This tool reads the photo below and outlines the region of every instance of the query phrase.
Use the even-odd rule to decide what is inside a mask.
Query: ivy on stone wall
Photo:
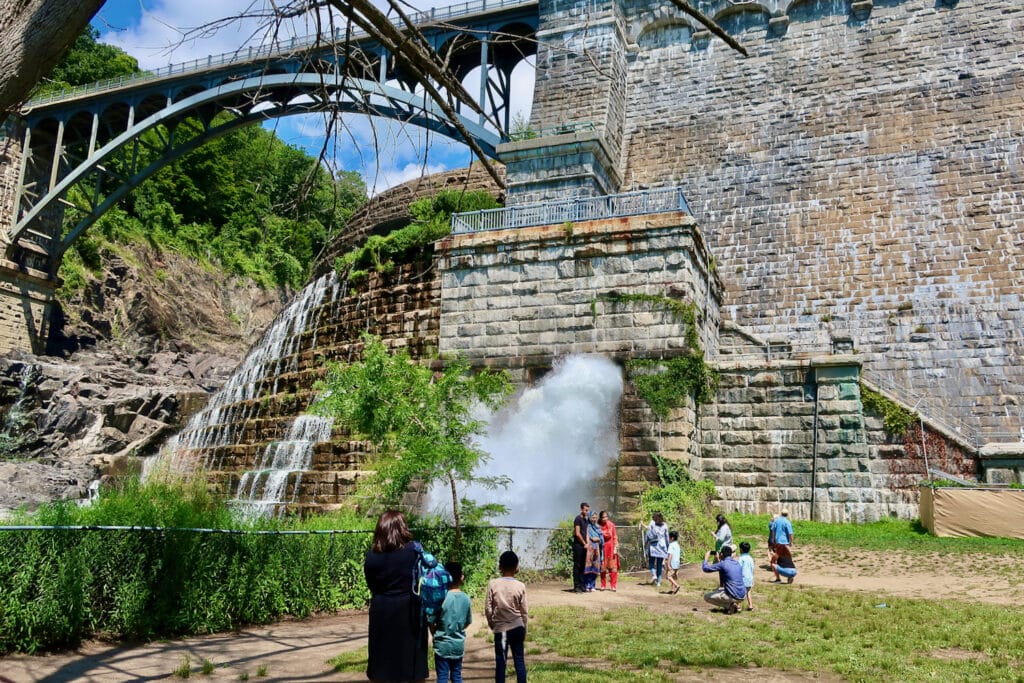
[[[704,360],[704,352],[700,344],[697,329],[696,307],[693,303],[681,301],[667,296],[641,293],[621,293],[613,292],[600,295],[595,299],[615,303],[643,303],[666,310],[685,327],[684,337],[689,350],[686,355],[670,359],[634,359],[627,362],[626,367],[638,394],[660,418],[665,419],[672,409],[682,406],[688,396],[692,396],[696,405],[712,401],[717,384],[717,375]],[[597,312],[594,305],[591,312]]]
[[[676,484],[687,484],[693,480],[686,467],[682,462],[664,457],[655,452],[651,452],[650,456],[656,467],[660,484],[664,487]]]
[[[598,296],[597,300],[606,301],[612,303],[646,303],[658,308],[666,310],[678,321],[685,325],[685,340],[688,347],[692,350],[702,351],[700,346],[696,323],[696,307],[694,303],[682,301],[663,295],[640,293],[629,293],[609,292]]]
[[[874,413],[882,417],[884,430],[891,436],[898,437],[904,435],[911,426],[918,420],[918,416],[913,412],[901,406],[878,392],[872,390],[861,383],[861,399],[865,411]]]
[[[692,396],[696,405],[709,402],[713,399],[717,381],[717,374],[704,362],[703,351],[665,360],[634,359],[627,362],[626,367],[639,396],[643,399],[659,418],[666,419],[672,409],[683,406],[687,396]]]

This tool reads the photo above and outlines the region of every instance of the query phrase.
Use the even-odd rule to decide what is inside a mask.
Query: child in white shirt
[[[669,568],[671,572],[667,573],[667,577],[672,586],[672,590],[669,591],[670,595],[678,592],[680,588],[677,578],[678,573],[681,563],[681,550],[678,541],[678,532],[672,530],[669,534],[668,559]]]
[[[747,611],[753,611],[753,606],[751,594],[754,581],[754,575],[755,565],[753,560],[749,553],[751,548],[749,542],[744,541],[739,544],[740,554],[738,559],[741,567],[744,586],[746,587],[746,593]]]

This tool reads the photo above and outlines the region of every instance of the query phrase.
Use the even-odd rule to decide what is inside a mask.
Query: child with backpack
[[[437,678],[439,683],[462,683],[462,665],[465,646],[466,628],[472,623],[471,599],[460,589],[464,582],[463,568],[459,562],[449,562],[443,566],[453,580],[444,599],[439,619],[433,635],[433,641]]]
[[[517,555],[512,551],[506,551],[499,557],[499,569],[501,576],[489,582],[485,600],[485,616],[494,636],[495,662],[495,683],[505,683],[508,656],[510,648],[515,668],[517,683],[526,683],[527,679],[524,650],[525,637],[528,616],[525,584],[514,578],[518,570],[519,561]]]

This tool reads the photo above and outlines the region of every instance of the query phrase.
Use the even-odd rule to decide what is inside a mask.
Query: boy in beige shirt
[[[518,570],[518,556],[512,551],[506,551],[499,557],[499,569],[501,576],[489,582],[485,600],[485,615],[488,625],[494,633],[495,661],[495,683],[505,683],[509,650],[511,649],[512,657],[516,672],[517,683],[526,683],[527,679],[524,652],[525,635],[528,617],[525,584],[514,578]]]

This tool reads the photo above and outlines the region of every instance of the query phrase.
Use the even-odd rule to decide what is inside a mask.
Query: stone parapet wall
[[[706,233],[725,287],[723,314],[766,338],[783,336],[827,350],[830,335],[849,335],[864,358],[865,372],[944,402],[947,413],[980,428],[983,436],[1016,438],[1021,423],[1024,388],[1024,243],[1018,226],[1024,223],[1024,173],[1020,172],[1024,124],[1024,55],[1019,48],[1024,29],[1024,5],[1000,0],[945,4],[933,0],[893,0],[858,4],[854,14],[847,2],[702,3],[751,53],[745,60],[676,11],[628,1],[623,10],[629,48],[626,133],[621,164],[624,190],[681,185]],[[543,108],[535,107],[536,125],[544,125]]]
[[[719,286],[701,236],[692,219],[681,212],[448,237],[441,246],[441,353],[457,352],[471,359],[501,359],[503,363],[549,365],[554,357],[577,353],[597,353],[618,359],[671,356],[686,352],[685,325],[666,310],[645,302],[613,301],[604,297],[642,294],[667,297],[695,304],[698,314],[697,332],[703,348],[713,355],[717,342]]]

